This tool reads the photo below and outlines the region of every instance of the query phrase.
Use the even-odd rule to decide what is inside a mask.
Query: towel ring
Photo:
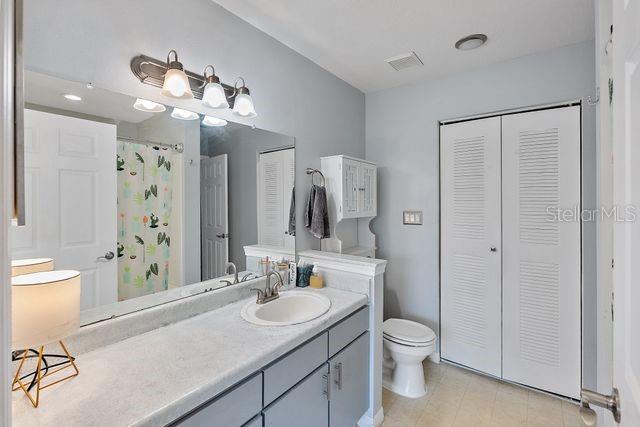
[[[325,178],[322,172],[316,169],[311,168],[307,168],[306,170],[306,174],[309,175],[311,175],[312,180],[312,184],[314,184],[315,186],[314,179],[316,173],[319,174],[322,180],[322,187],[326,186],[325,185]]]

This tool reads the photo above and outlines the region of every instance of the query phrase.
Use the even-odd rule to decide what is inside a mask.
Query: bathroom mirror
[[[62,79],[26,69],[25,74],[25,108],[24,113],[26,226],[11,228],[12,259],[51,257],[56,268],[82,271],[82,324],[90,323],[263,275],[268,268],[284,268],[295,256],[295,224],[289,221],[293,197],[295,162],[294,138],[231,122],[227,123],[166,105],[149,102],[82,83]],[[235,263],[236,271],[229,267],[228,262]]]

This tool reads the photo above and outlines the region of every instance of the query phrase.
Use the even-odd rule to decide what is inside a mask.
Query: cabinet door
[[[441,269],[442,273],[441,302],[442,323],[441,328],[441,349],[443,358],[495,376],[501,376],[501,169],[501,132],[500,117],[488,118],[441,126]]]
[[[263,411],[265,427],[275,427],[301,425],[308,427],[326,427],[329,425],[328,412],[328,400],[326,395],[328,384],[328,365],[324,364],[305,379],[290,390]]]
[[[377,188],[376,181],[376,166],[366,163],[361,163],[359,170],[359,185],[358,189],[359,197],[358,215],[363,217],[376,216],[376,207],[377,203],[376,198],[376,192]]]
[[[330,371],[331,375],[329,416],[331,427],[353,427],[368,409],[369,369],[369,332],[366,332],[330,359]]]
[[[342,171],[343,179],[342,188],[343,186],[342,215],[345,218],[352,218],[358,216],[358,196],[359,174],[360,162],[344,158],[342,161]]]
[[[580,218],[567,218],[557,213],[580,205],[580,106],[515,114],[503,117],[503,268],[503,375],[505,379],[573,398],[579,398],[580,391],[581,299],[581,229]]]

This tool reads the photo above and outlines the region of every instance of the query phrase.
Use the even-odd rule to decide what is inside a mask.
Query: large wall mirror
[[[82,275],[82,319],[85,324],[219,287],[261,276],[279,261],[280,266],[295,258],[295,224],[290,220],[295,176],[295,150],[293,138],[240,124],[206,119],[201,115],[33,71],[26,63],[24,124],[25,194],[26,226],[12,228],[11,245],[13,259],[46,257],[54,259],[56,269],[78,269]],[[278,255],[269,266],[258,254],[257,248],[266,248]]]

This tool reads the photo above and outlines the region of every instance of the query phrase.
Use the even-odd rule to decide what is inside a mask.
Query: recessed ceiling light
[[[471,50],[478,48],[484,44],[485,44],[487,40],[487,36],[484,34],[473,34],[462,38],[455,43],[455,49],[466,51]]]
[[[214,126],[218,127],[219,126],[223,126],[227,125],[227,121],[226,120],[210,116],[205,116],[203,120],[202,119],[202,124],[206,126]]]
[[[145,99],[137,98],[133,106],[136,109],[141,111],[155,113],[159,112],[163,112],[167,109],[164,105],[151,101]]]
[[[174,107],[173,111],[172,109],[171,117],[182,120],[195,120],[199,118],[199,116],[197,113],[182,109],[175,107]]]
[[[65,94],[63,95],[67,100],[76,101],[81,101],[82,99],[81,97],[73,94]]]

